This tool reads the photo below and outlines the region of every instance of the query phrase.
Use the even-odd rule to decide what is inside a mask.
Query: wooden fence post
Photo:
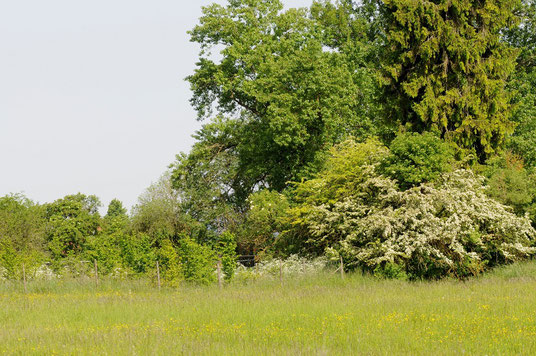
[[[344,279],[344,265],[342,256],[340,256],[340,268],[341,278]]]
[[[24,291],[26,295],[27,293],[27,284],[25,268],[25,264],[22,265],[23,273],[23,277]]]
[[[283,276],[282,269],[283,271],[282,264],[282,260],[280,260],[279,266],[279,270],[280,284],[283,285]]]
[[[222,275],[222,262],[220,257],[217,263],[217,275],[219,288],[222,289],[223,287],[223,283],[221,273]]]
[[[97,288],[99,284],[98,270],[98,266],[96,258],[94,261],[95,278],[95,281]]]
[[[159,261],[156,262],[157,274],[158,289],[160,292],[161,288],[161,283],[160,274]]]

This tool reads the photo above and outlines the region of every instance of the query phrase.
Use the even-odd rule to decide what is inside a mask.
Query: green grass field
[[[26,295],[19,284],[0,284],[0,354],[71,355],[99,354],[160,355],[185,354],[246,355],[285,354],[291,355],[392,354],[536,354],[536,262],[507,267],[480,278],[465,282],[452,281],[417,283],[378,280],[351,274],[343,281],[336,274],[288,280],[281,287],[278,282],[263,281],[242,286],[232,285],[223,288],[185,286],[176,290],[164,289],[160,292],[143,281],[118,282],[104,280],[98,289],[89,282],[33,282]]]

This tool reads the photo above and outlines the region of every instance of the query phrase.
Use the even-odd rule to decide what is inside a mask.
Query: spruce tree
[[[482,161],[502,146],[506,136],[513,131],[514,126],[509,119],[512,109],[510,94],[505,88],[507,79],[514,69],[518,51],[500,39],[502,31],[516,23],[517,19],[513,11],[518,0],[384,0],[380,5],[386,38],[382,68],[388,121],[409,126],[411,130],[418,131],[437,130],[445,139],[455,142],[459,147],[473,149]]]

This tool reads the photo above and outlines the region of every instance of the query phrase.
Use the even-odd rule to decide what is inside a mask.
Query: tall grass
[[[0,354],[67,354],[71,355],[108,354],[189,354],[193,355],[214,354],[236,355],[267,354],[309,355],[342,354],[532,354],[536,353],[536,263],[527,263],[507,267],[480,278],[465,282],[451,281],[415,283],[379,280],[357,274],[348,276],[342,281],[338,275],[326,274],[286,279],[281,286],[278,280],[258,280],[245,285],[229,285],[224,288],[183,285],[177,289],[164,289],[160,292],[147,280],[126,281],[102,280],[97,288],[92,280],[31,281],[26,295],[19,283],[0,283]]]

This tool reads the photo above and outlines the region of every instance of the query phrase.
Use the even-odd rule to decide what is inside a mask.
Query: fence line
[[[235,260],[246,267],[255,268],[255,274],[259,272],[258,268],[259,264],[256,259],[257,255],[241,255]],[[223,288],[224,281],[223,276],[223,265],[221,256],[219,256],[216,266],[217,281],[219,288]],[[26,268],[25,264],[22,264],[22,281],[24,292],[28,293],[28,281],[26,273]],[[333,273],[339,272],[341,279],[345,279],[344,261],[341,255],[339,258],[339,266]],[[99,288],[99,272],[97,259],[93,260],[95,286]],[[159,261],[157,259],[156,264],[157,287],[160,292],[162,285],[161,274]],[[280,259],[279,262],[279,281],[282,287],[284,283],[284,272],[283,274],[284,261]],[[89,261],[82,260],[77,262],[82,265],[92,263]],[[47,261],[40,266],[49,266],[53,263]],[[91,275],[84,274],[86,279]],[[85,272],[89,272],[92,269],[88,268]],[[62,264],[66,266],[66,263]]]

